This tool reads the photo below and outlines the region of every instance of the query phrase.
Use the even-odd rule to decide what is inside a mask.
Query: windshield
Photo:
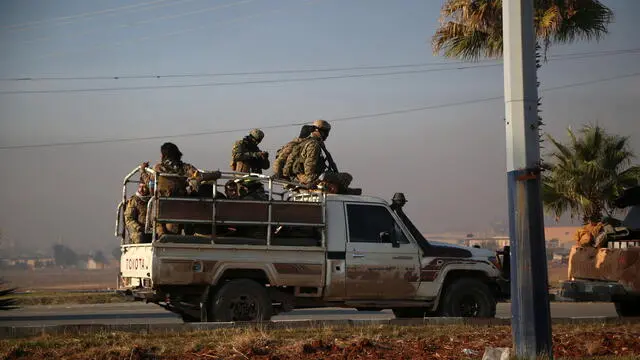
[[[392,207],[395,213],[399,216],[401,220],[408,229],[414,239],[415,239],[423,253],[425,256],[430,246],[429,242],[426,239],[414,225],[410,219],[405,215],[401,208]]]

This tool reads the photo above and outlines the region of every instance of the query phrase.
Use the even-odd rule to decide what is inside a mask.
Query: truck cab
[[[451,316],[462,317],[495,317],[496,302],[509,297],[508,268],[502,267],[508,257],[501,261],[497,253],[482,249],[430,242],[423,237],[402,209],[406,201],[403,193],[396,193],[391,202],[372,196],[329,194],[321,190],[309,190],[259,174],[221,173],[221,177],[213,181],[213,189],[220,188],[219,182],[251,177],[265,183],[266,200],[227,199],[214,192],[209,196],[163,197],[156,191],[149,201],[146,228],[152,239],[152,243],[128,244],[126,230],[122,225],[122,206],[118,207],[116,234],[121,240],[122,251],[119,290],[136,298],[155,303],[181,315],[185,321],[263,321],[278,313],[300,308],[323,307],[349,307],[365,310],[392,309],[396,317]],[[156,234],[156,225],[162,223],[185,224],[181,234]],[[210,229],[206,234],[189,234],[188,226]],[[136,169],[123,180],[123,204],[126,199],[126,186]],[[164,176],[144,168],[159,180]]]

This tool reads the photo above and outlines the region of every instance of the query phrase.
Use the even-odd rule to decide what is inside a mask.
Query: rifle
[[[329,169],[334,172],[338,173],[339,172],[336,164],[333,159],[331,155],[326,148],[324,143],[322,140],[320,143],[322,151],[323,151],[326,157],[326,161],[327,161],[329,165]]]

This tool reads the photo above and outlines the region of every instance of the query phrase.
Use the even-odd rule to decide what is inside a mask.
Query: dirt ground
[[[487,347],[511,347],[511,329],[507,326],[462,326],[458,325],[440,326],[426,326],[404,327],[384,326],[266,330],[256,329],[223,329],[211,331],[197,331],[177,333],[156,333],[136,334],[117,332],[108,332],[77,335],[72,334],[46,335],[26,339],[0,340],[0,358],[9,359],[223,359],[305,360],[318,359],[481,359]],[[553,328],[553,351],[556,359],[574,359],[593,358],[627,360],[640,358],[640,325],[589,325],[585,326],[559,325]]]
[[[118,268],[113,268],[94,270],[84,270],[70,269],[51,268],[47,269],[25,270],[3,270],[0,276],[7,282],[9,287],[16,287],[21,291],[44,291],[67,290],[92,290],[115,289],[117,282]]]

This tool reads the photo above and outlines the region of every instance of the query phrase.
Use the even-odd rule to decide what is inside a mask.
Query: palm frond
[[[628,138],[613,134],[608,134],[602,127],[591,125],[586,125],[577,134],[568,128],[568,141],[563,143],[548,135],[555,149],[548,156],[549,160],[545,161],[549,173],[543,179],[543,201],[548,211],[553,211],[556,215],[568,212],[573,216],[580,215],[583,220],[600,218],[604,212],[610,215],[616,211],[613,202],[621,194],[623,190],[640,182],[640,166],[629,167],[634,154],[628,147]]]
[[[481,57],[493,58],[502,57],[503,36],[502,32],[502,0],[445,0],[441,10],[440,27],[432,37],[432,47],[435,54],[443,53],[447,57],[459,58],[467,60],[475,60]],[[537,40],[542,44],[542,49],[546,60],[546,54],[550,46],[554,43],[570,43],[580,40],[598,40],[608,33],[608,28],[613,19],[613,12],[598,0],[534,0],[535,11],[534,20]]]
[[[5,283],[0,280],[0,286],[4,287],[0,289],[0,311],[12,310],[18,308],[16,299],[8,296],[14,295],[17,290],[16,288],[4,288]]]

